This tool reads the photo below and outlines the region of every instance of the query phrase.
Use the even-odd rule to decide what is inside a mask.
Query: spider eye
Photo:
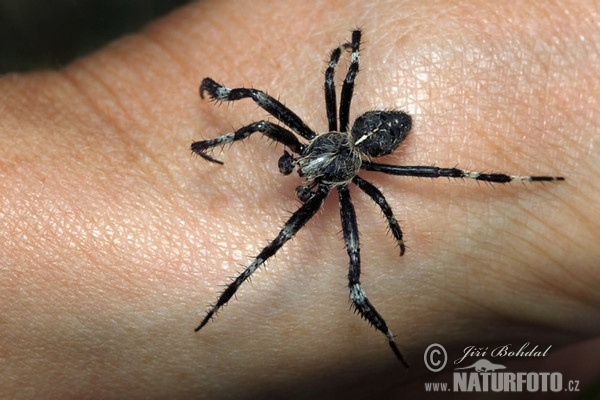
[[[355,145],[366,155],[372,157],[377,157],[389,154],[394,151],[407,135],[411,128],[411,117],[406,113],[399,111],[370,111],[357,118],[354,123],[351,132]]]

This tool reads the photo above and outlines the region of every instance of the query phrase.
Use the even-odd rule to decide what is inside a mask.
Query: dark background
[[[0,0],[0,73],[59,67],[73,59],[89,52],[124,34],[135,32],[152,20],[191,0],[57,0],[51,1],[29,0]]]

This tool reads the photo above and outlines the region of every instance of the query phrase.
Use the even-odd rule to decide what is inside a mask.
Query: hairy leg
[[[316,133],[311,129],[292,111],[280,102],[274,98],[260,90],[249,88],[239,88],[231,89],[226,87],[207,77],[203,79],[200,88],[200,96],[204,99],[204,92],[208,92],[211,99],[218,101],[236,101],[245,98],[251,98],[262,108],[297,133],[306,139],[309,140],[315,137]]]
[[[352,47],[351,43],[345,43],[331,51],[330,59],[325,74],[325,82],[324,86],[326,110],[328,121],[328,125],[329,131],[337,131],[337,115],[336,95],[334,77],[342,50],[347,49],[351,49]]]
[[[360,283],[360,256],[359,237],[355,211],[350,196],[349,191],[347,186],[339,186],[338,190],[340,211],[342,228],[345,244],[349,258],[349,271],[348,276],[349,282],[350,298],[352,305],[358,314],[366,320],[377,329],[385,334],[392,350],[401,362],[408,368],[408,365],[395,343],[393,335],[384,320],[367,298],[365,293]]]
[[[405,252],[405,246],[403,240],[403,235],[400,226],[397,221],[390,206],[389,205],[382,192],[374,185],[358,176],[356,176],[353,181],[361,190],[371,197],[371,198],[381,209],[388,222],[388,225],[392,234],[397,242],[400,249],[400,255],[402,256]]]
[[[336,95],[334,78],[335,72],[341,53],[342,47],[338,47],[332,50],[329,63],[325,73],[325,81],[324,86],[326,110],[329,131],[337,131],[336,99]]]
[[[198,331],[205,326],[217,311],[231,299],[243,282],[249,278],[254,272],[258,268],[268,259],[272,256],[308,222],[320,208],[331,189],[325,185],[320,185],[314,195],[297,210],[288,220],[284,225],[277,237],[263,249],[260,253],[252,262],[233,282],[229,284],[225,290],[219,297],[216,303],[211,306],[205,317],[200,324],[195,330]]]
[[[473,171],[463,170],[455,168],[442,168],[430,166],[400,166],[374,163],[364,161],[361,167],[362,169],[394,175],[436,178],[440,177],[457,178],[466,178],[497,183],[505,183],[513,181],[562,181],[566,178],[559,176],[539,176],[517,175],[510,175],[499,173],[482,173]]]
[[[361,35],[361,30],[355,30],[352,34],[352,40],[351,47],[352,49],[351,62],[349,67],[342,87],[340,105],[340,130],[344,132],[348,131],[349,126],[349,113],[354,87],[354,80],[359,71],[359,50]]]
[[[267,121],[259,121],[243,127],[232,133],[225,134],[212,139],[194,142],[191,146],[191,150],[206,160],[220,164],[224,164],[206,153],[214,147],[223,146],[236,141],[245,139],[256,132],[260,132],[271,139],[283,144],[296,153],[302,153],[305,147],[296,137],[292,132],[280,126]]]

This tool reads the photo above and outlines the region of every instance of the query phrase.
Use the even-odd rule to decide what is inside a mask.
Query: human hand
[[[441,10],[425,5],[374,4],[201,2],[193,4],[57,72],[4,76],[0,82],[2,97],[0,175],[2,280],[0,315],[2,322],[3,396],[25,392],[50,397],[248,397],[284,393],[308,385],[325,394],[347,387],[357,395],[356,380],[367,394],[387,389],[407,394],[407,382],[435,380],[420,362],[425,346],[440,341],[456,352],[468,345],[525,341],[565,345],[598,336],[598,212],[594,139],[598,129],[598,38],[585,5],[528,5],[472,3]],[[206,75],[232,87],[252,85],[278,97],[318,132],[326,128],[322,88],[327,51],[346,40],[354,26],[364,27],[364,44],[351,118],[371,109],[400,108],[413,115],[413,129],[399,150],[384,160],[393,164],[453,166],[518,174],[563,175],[568,180],[558,184],[479,185],[475,182],[418,179],[363,174],[382,189],[402,226],[408,248],[402,259],[386,231],[385,221],[371,201],[357,192],[354,198],[361,234],[363,283],[372,302],[383,315],[412,366],[405,372],[389,351],[382,336],[347,310],[346,261],[335,198],[327,200],[323,210],[270,262],[268,271],[258,271],[221,316],[195,335],[193,329],[225,283],[276,234],[289,213],[299,207],[293,193],[301,178],[280,176],[275,163],[284,150],[254,137],[219,154],[224,166],[212,165],[188,153],[191,141],[211,138],[265,116],[249,101],[218,107],[198,99],[197,86]]]

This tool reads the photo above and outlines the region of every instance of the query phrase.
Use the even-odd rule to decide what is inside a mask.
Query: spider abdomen
[[[378,157],[392,153],[406,137],[411,128],[412,124],[410,115],[400,111],[370,111],[363,114],[356,119],[351,130],[351,134],[354,140],[354,144],[358,147],[361,152],[370,157]]]
[[[318,180],[324,183],[334,185],[339,185],[344,184],[352,180],[356,175],[362,163],[362,158],[360,153],[353,143],[352,139],[347,133],[337,132],[329,132],[318,136],[309,143],[304,156],[300,157],[297,161],[299,175],[310,181]]]

